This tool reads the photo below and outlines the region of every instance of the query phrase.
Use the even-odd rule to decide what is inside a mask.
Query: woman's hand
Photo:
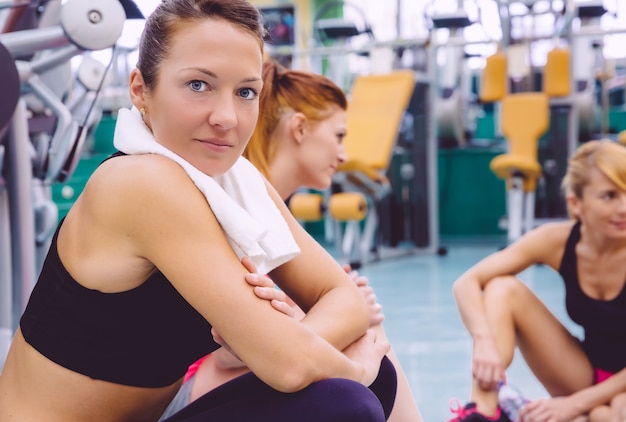
[[[519,414],[519,420],[525,422],[569,422],[575,420],[580,414],[576,409],[576,405],[572,403],[568,397],[552,397],[533,401],[525,405],[521,410]]]
[[[342,352],[353,361],[362,365],[364,369],[364,376],[361,381],[363,385],[368,386],[372,384],[378,375],[382,358],[390,351],[390,345],[387,340],[379,338],[372,329],[368,329],[365,334],[350,345]]]
[[[379,304],[372,288],[368,284],[368,277],[360,276],[357,271],[353,271],[349,265],[345,265],[343,268],[358,288],[368,307],[369,313],[369,326],[372,327],[376,325],[381,324],[384,319],[384,315],[382,312],[382,305]]]
[[[479,387],[485,391],[491,391],[496,389],[499,382],[504,379],[505,375],[504,368],[493,338],[490,336],[475,338],[473,344],[472,369],[472,374],[478,383]]]
[[[258,273],[256,267],[248,257],[242,258],[242,263],[249,272],[245,277],[245,279],[250,285],[254,287],[254,294],[258,297],[269,301],[273,308],[294,319],[296,313],[293,307],[288,301],[287,295],[282,291],[275,288],[275,284],[268,276]]]
[[[610,412],[610,422],[621,422],[626,421],[626,393],[620,393],[614,397],[611,401]]]

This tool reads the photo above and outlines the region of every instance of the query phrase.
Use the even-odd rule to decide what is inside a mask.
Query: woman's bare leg
[[[510,276],[496,278],[488,284],[483,293],[483,301],[491,329],[504,367],[508,367],[513,359],[515,347],[519,347],[526,362],[536,377],[552,395],[567,395],[591,385],[593,381],[593,370],[579,343],[525,284],[515,277]],[[493,414],[497,406],[497,391],[484,391],[474,379],[472,386],[472,401],[476,402],[479,411],[485,414]]]
[[[387,356],[394,365],[397,375],[397,382],[398,382],[396,398],[391,414],[388,420],[390,422],[422,422],[422,418],[420,414],[413,395],[407,378],[392,348],[387,355]]]
[[[589,419],[588,417],[589,422],[610,422],[610,416],[611,410],[610,406],[606,405],[602,405],[594,408],[589,414]]]
[[[193,380],[193,384],[190,396],[190,402],[195,400],[215,388],[239,376],[249,372],[249,369],[236,358],[225,349],[220,348],[209,355],[201,364]]]

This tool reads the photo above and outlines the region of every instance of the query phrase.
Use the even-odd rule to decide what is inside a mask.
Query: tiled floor
[[[450,289],[455,279],[481,258],[496,251],[502,244],[503,239],[482,239],[473,239],[441,241],[448,249],[447,255],[421,254],[365,264],[359,271],[369,277],[384,311],[386,331],[408,377],[415,397],[425,422],[439,422],[447,420],[451,415],[448,409],[450,398],[457,398],[464,403],[469,398],[471,341],[460,320]],[[566,316],[563,300],[563,284],[558,274],[548,267],[536,266],[519,275],[569,328],[576,330]],[[536,398],[547,395],[545,390],[534,378],[520,356],[516,356],[508,374],[509,382],[529,397]]]

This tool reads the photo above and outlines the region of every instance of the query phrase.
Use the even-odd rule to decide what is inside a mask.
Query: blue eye
[[[207,85],[205,82],[198,80],[193,80],[189,82],[188,81],[188,86],[194,91],[198,92],[202,91],[206,89]]]
[[[239,91],[240,96],[245,99],[247,100],[251,100],[256,98],[258,94],[257,93],[256,91],[250,88],[244,88]]]

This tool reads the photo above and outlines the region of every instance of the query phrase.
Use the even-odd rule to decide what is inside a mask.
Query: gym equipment
[[[362,35],[366,36],[371,40],[375,40],[374,34],[365,14],[356,2],[351,2],[340,0],[333,0],[325,2],[315,13],[313,17],[313,29],[312,34],[314,43],[323,49],[332,44],[335,48],[346,49],[353,39],[358,38]],[[350,77],[348,56],[344,54],[333,54],[325,57],[324,63],[318,64],[326,70],[318,72],[325,74],[345,91],[352,83]],[[358,14],[362,22],[357,25],[354,21],[337,16],[337,11],[340,8],[344,9],[349,8]]]
[[[342,192],[326,195],[315,193],[297,192],[289,200],[289,207],[293,215],[302,222],[313,222],[320,221],[324,218],[325,214],[332,219],[334,232],[342,235],[334,237],[336,250],[340,253],[341,258],[356,269],[368,257],[362,255],[362,250],[353,247],[361,243],[361,223],[368,214],[368,200],[362,192]],[[324,200],[328,196],[327,202]]]
[[[385,173],[389,165],[398,129],[414,88],[415,80],[413,72],[406,70],[398,70],[389,74],[381,75],[357,76],[351,91],[350,101],[347,118],[347,135],[344,140],[344,148],[348,159],[338,167],[338,180],[342,179],[360,187],[375,197],[382,197],[389,191],[389,185]]]
[[[493,102],[502,100],[508,92],[508,84],[507,67],[508,61],[505,53],[500,47],[497,52],[486,58],[485,65],[482,75],[479,96],[482,102]]]
[[[323,3],[325,4],[317,10],[313,19],[315,30],[313,34],[317,42],[321,45],[330,40],[345,39],[363,34],[367,34],[370,38],[374,39],[372,29],[363,11],[357,4],[340,0],[334,0]],[[360,16],[362,20],[362,25],[358,26],[354,21],[343,18],[333,17],[331,18],[325,17],[332,9],[339,7],[348,7],[356,11]]]
[[[102,0],[95,2],[80,0],[68,0],[63,3],[51,2],[39,6],[35,15],[33,8],[16,8],[15,16],[8,20],[13,25],[5,25],[5,32],[0,34],[2,83],[8,85],[3,91],[3,107],[13,107],[12,111],[2,113],[0,147],[0,175],[0,303],[0,368],[4,361],[12,333],[26,304],[48,247],[51,234],[57,222],[57,209],[51,198],[50,185],[68,177],[75,166],[85,138],[90,118],[78,123],[64,101],[65,88],[71,74],[61,69],[68,65],[70,59],[90,50],[98,50],[113,47],[121,34],[126,16],[125,9],[118,0]],[[22,95],[15,101],[4,96],[16,90]],[[6,70],[18,79],[4,78]]]
[[[320,194],[297,192],[290,197],[288,201],[288,205],[292,214],[293,214],[296,219],[303,221],[312,222],[323,220],[326,209],[324,202],[324,196]]]
[[[577,130],[572,127],[575,119],[574,101],[572,100],[571,53],[569,47],[557,45],[547,53],[543,74],[542,84],[544,93],[549,96],[550,104],[549,121],[549,131],[539,149],[539,159],[542,164],[543,172],[537,192],[535,214],[535,225],[549,218],[556,219],[562,219],[567,217],[566,207],[561,192],[561,182],[565,174],[567,165],[567,159],[572,153],[576,146],[570,146],[570,137],[576,136]]]
[[[367,262],[368,258],[363,249],[353,247],[356,245],[360,245],[362,241],[361,237],[362,233],[373,229],[368,227],[368,223],[374,220],[367,220],[363,231],[360,223],[368,216],[368,205],[367,198],[361,192],[345,192],[343,193],[336,193],[330,196],[328,204],[328,210],[330,215],[335,223],[335,229],[336,233],[342,233],[342,236],[336,236],[335,241],[336,247],[342,256],[344,261],[350,264],[352,268],[357,269],[363,262]]]
[[[559,40],[561,32],[571,24],[572,12],[563,18],[564,24],[554,32],[555,45],[547,54],[541,82],[541,93],[534,92],[538,83],[528,65],[530,53],[530,40],[520,39],[506,49],[501,48],[486,61],[480,93],[481,100],[485,102],[501,102],[501,115],[496,118],[508,143],[509,152],[493,160],[490,167],[497,176],[507,181],[507,214],[506,225],[508,242],[512,242],[535,225],[538,220],[535,216],[560,215],[565,214],[559,187],[564,172],[567,159],[576,146],[572,139],[577,135],[577,123],[573,105],[579,102],[572,95],[574,85],[571,74],[572,56],[571,49]],[[527,110],[523,102],[528,102],[528,109],[533,109],[532,101],[536,102],[536,114],[526,115],[522,110]],[[523,142],[524,138],[529,139],[525,152],[511,143]],[[509,113],[504,115],[505,101],[509,110],[519,108],[519,116]],[[520,94],[528,94],[535,99],[512,98]],[[539,141],[547,131],[547,136]],[[504,125],[508,128],[505,134]],[[522,139],[515,141],[516,136]],[[547,112],[545,106],[547,100]]]
[[[438,89],[438,94],[433,105],[435,110],[434,116],[437,123],[437,137],[441,145],[446,147],[457,146],[464,146],[466,142],[466,135],[464,118],[467,112],[468,90],[463,77],[465,58],[464,47],[461,43],[440,44],[436,47],[445,55],[445,65],[440,66],[436,81],[436,85]],[[433,29],[445,29],[449,31],[451,38],[457,38],[462,33],[462,29],[474,23],[469,18],[465,10],[459,10],[453,13],[437,13],[431,17]],[[435,38],[431,33],[431,38]]]
[[[543,92],[550,97],[564,97],[569,95],[571,90],[570,63],[570,49],[557,46],[548,52],[544,69],[543,78]]]
[[[337,193],[330,196],[328,204],[328,210],[333,219],[340,222],[351,221],[361,221],[367,216],[368,208],[366,197],[362,194],[358,192],[344,192],[342,193]]]
[[[0,43],[0,85],[3,95],[0,104],[0,139],[2,138],[9,124],[18,101],[20,93],[20,81],[18,71],[10,53],[4,45]]]
[[[370,260],[370,252],[375,246],[375,237],[378,226],[377,204],[391,193],[391,185],[386,174],[389,167],[399,127],[410,100],[415,84],[415,77],[412,71],[398,70],[388,74],[360,76],[356,78],[352,87],[347,116],[347,133],[343,143],[348,160],[339,166],[335,179],[342,191],[357,191],[366,195],[371,204],[363,225],[363,231],[358,235],[350,236],[351,245],[347,245],[340,240],[336,242],[343,244],[342,250],[345,259],[352,255],[352,251],[365,262]],[[355,229],[350,225],[350,231]]]
[[[513,242],[525,232],[532,228],[534,217],[535,193],[537,181],[541,174],[541,166],[538,161],[537,154],[539,137],[548,129],[549,119],[549,99],[544,93],[518,93],[506,96],[502,101],[501,127],[503,133],[508,142],[509,152],[495,157],[490,163],[490,167],[497,176],[507,181],[507,209],[508,221],[507,238],[509,242]]]
[[[13,331],[12,322],[12,307],[13,301],[11,283],[12,272],[9,206],[9,198],[5,182],[0,176],[0,373],[9,346]],[[6,160],[5,155],[5,145],[3,145],[2,140],[11,121],[19,99],[19,75],[9,51],[0,43],[0,89],[3,93],[0,103],[0,175],[5,173],[4,164]],[[3,283],[2,279],[8,281]]]

